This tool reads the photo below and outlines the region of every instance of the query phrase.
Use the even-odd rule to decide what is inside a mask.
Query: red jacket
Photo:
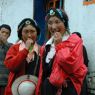
[[[79,95],[80,95],[80,94],[82,83],[87,72],[87,69],[83,62],[84,62],[83,59],[83,53],[82,40],[75,34],[71,35],[66,41],[64,41],[56,46],[56,53],[54,61],[52,68],[52,70],[49,80],[53,85],[58,86],[56,85],[58,82],[55,84],[53,82],[53,78],[51,76],[54,71],[53,71],[56,66],[58,66],[62,68],[63,72],[63,81],[65,81],[67,77],[68,78],[72,81],[72,82],[78,94]],[[39,77],[38,84],[36,90],[36,95],[40,95],[40,88],[42,81],[43,72],[42,63],[42,59],[41,61],[40,68]],[[44,47],[45,47],[44,45],[41,49],[40,53],[41,55],[41,60],[43,56]],[[62,85],[61,83],[60,87]],[[55,76],[57,76],[56,74]]]
[[[14,45],[8,50],[4,63],[6,66],[10,71],[9,78],[8,77],[8,82],[7,86],[5,90],[5,94],[3,95],[12,95],[11,88],[12,84],[14,80],[15,79],[20,76],[24,74],[25,72],[25,68],[24,70],[25,66],[23,62],[26,58],[28,53],[28,50],[24,49],[20,51],[19,50],[19,44],[15,44],[17,45]]]

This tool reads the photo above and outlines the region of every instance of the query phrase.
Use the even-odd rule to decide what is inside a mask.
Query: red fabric
[[[9,77],[8,78],[8,82],[7,86],[5,90],[5,94],[3,95],[12,95],[11,88],[13,82],[15,78],[16,78],[24,74],[25,70],[25,68],[24,70],[25,66],[23,62],[26,57],[27,57],[28,51],[25,49],[24,49],[21,51],[19,51],[19,44],[15,44],[17,45],[14,45],[8,50],[4,63],[6,66],[10,71]]]
[[[57,67],[55,66],[60,66],[62,68],[64,77],[63,80],[64,78],[63,82],[64,80],[65,82],[66,78],[69,78],[72,82],[73,83],[76,90],[78,94],[79,95],[80,95],[81,87],[83,80],[87,72],[87,69],[83,62],[84,62],[83,59],[82,41],[76,34],[72,34],[67,40],[61,43],[56,46],[56,53],[55,60],[52,67],[52,70],[51,74],[52,75],[52,71],[53,73],[55,69],[53,69]],[[43,70],[42,67],[42,62],[41,60],[40,68],[39,77],[38,84],[36,90],[36,95],[40,95],[40,88],[42,81]],[[52,83],[53,77],[51,79],[51,76],[50,76],[49,80],[53,85],[57,86],[58,85],[55,85],[60,82],[57,82],[54,84]],[[44,47],[42,47],[41,52],[41,58],[43,57],[43,53]]]
[[[61,68],[60,66],[56,66],[52,71],[52,72],[49,79],[52,85],[53,83],[54,86],[61,87],[64,81],[64,78],[65,80],[67,76],[65,76],[67,75],[63,73],[65,73]]]
[[[36,88],[36,95],[40,95],[40,88],[42,81],[42,76],[43,72],[42,65],[42,60],[41,60],[40,61],[40,68],[39,73],[38,82]],[[40,59],[42,59],[43,55],[44,47],[43,45],[40,49],[40,56],[41,58]]]

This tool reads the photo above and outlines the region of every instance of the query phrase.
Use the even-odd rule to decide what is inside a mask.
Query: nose
[[[29,38],[31,38],[31,34],[29,32],[28,37]]]
[[[32,38],[33,35],[32,32],[28,32],[27,35],[28,38]]]
[[[3,32],[3,36],[7,36],[8,34],[9,33]]]
[[[52,29],[56,29],[56,24],[54,23],[51,25]]]
[[[29,30],[27,34],[29,35],[27,36],[29,36],[33,35],[32,34]]]
[[[55,32],[59,29],[56,28],[58,28],[56,24],[54,22],[51,26],[52,33],[53,32]]]

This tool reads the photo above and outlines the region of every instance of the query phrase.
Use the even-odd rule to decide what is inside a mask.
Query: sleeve
[[[17,71],[21,65],[22,65],[24,60],[27,56],[28,52],[28,50],[24,49],[21,51],[20,52],[17,48],[19,47],[17,46],[12,46],[8,51],[6,55],[6,57],[4,63],[9,70],[13,72]]]
[[[72,37],[68,39],[64,44],[64,42],[60,44],[61,45],[57,47],[57,50],[54,63],[53,62],[53,67],[52,72],[50,76],[49,81],[53,84],[59,87],[60,86],[61,86],[65,79],[69,77],[70,78],[74,78],[72,79],[77,80],[78,83],[82,83],[82,81],[84,78],[86,74],[87,70],[84,65],[83,62],[83,48],[82,39],[75,37],[77,36],[72,36]],[[57,66],[59,69],[60,70],[56,70]],[[55,80],[55,79],[58,79],[58,80],[56,80],[56,83]],[[61,73],[62,71],[62,75]],[[59,79],[58,78],[59,77],[60,77]],[[53,77],[54,76],[56,77]]]
[[[41,92],[40,88],[41,89],[42,78],[43,72],[42,59],[43,54],[45,46],[43,45],[40,49],[40,66],[39,71],[38,82],[36,88],[36,93],[35,91],[36,95],[41,95],[40,90]]]
[[[79,68],[80,68],[81,64],[82,62],[83,64],[83,53],[82,48],[83,50],[82,44],[82,40],[81,39],[77,41],[75,42],[77,43],[73,43],[73,48],[72,50],[70,46],[65,46],[67,47],[62,48],[58,51],[56,55],[57,61],[57,62],[59,65],[60,66],[61,66],[64,71],[69,74],[73,73],[74,72]]]

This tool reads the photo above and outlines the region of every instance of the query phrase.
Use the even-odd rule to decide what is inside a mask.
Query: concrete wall
[[[9,42],[15,43],[17,40],[18,39],[17,34],[17,27],[20,21],[24,18],[28,17],[33,18],[33,0],[0,0],[0,25],[4,23],[5,23],[10,25],[12,29],[12,33],[9,39],[8,38]]]

